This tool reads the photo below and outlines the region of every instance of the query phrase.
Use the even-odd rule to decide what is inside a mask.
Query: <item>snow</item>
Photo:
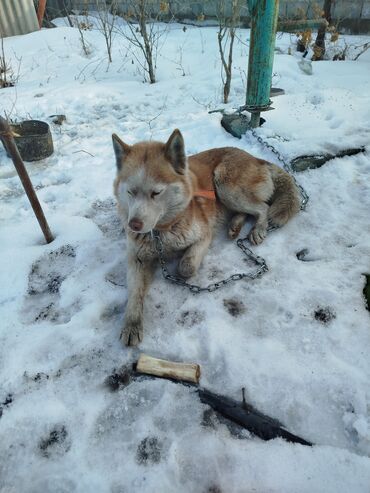
[[[46,246],[10,159],[0,150],[1,243],[0,328],[0,438],[0,492],[227,492],[368,492],[370,488],[370,328],[362,292],[370,251],[370,169],[369,152],[330,161],[322,167],[295,175],[310,196],[308,208],[280,230],[271,233],[255,251],[267,260],[269,272],[254,282],[241,281],[214,293],[195,296],[164,281],[158,271],[145,303],[145,339],[138,349],[123,348],[119,340],[126,298],[125,264],[126,244],[111,192],[115,169],[110,133],[115,132],[130,144],[145,139],[166,140],[176,126],[182,130],[189,155],[214,146],[234,145],[276,163],[275,156],[248,134],[239,141],[221,129],[219,113],[208,114],[208,109],[232,109],[244,103],[249,31],[242,29],[235,50],[234,77],[229,105],[223,105],[216,28],[171,24],[158,57],[158,83],[146,84],[124,37],[114,38],[112,65],[107,64],[103,36],[96,30],[85,32],[93,51],[88,59],[83,55],[77,29],[69,28],[61,18],[57,28],[3,40],[11,60],[22,58],[17,87],[0,90],[2,107],[14,119],[30,118],[48,120],[49,115],[65,113],[67,120],[61,127],[51,124],[56,153],[46,160],[26,165],[56,240]],[[287,54],[294,38],[278,35],[274,69],[274,85],[285,88],[286,95],[274,99],[274,110],[264,115],[268,122],[258,131],[288,159],[304,154],[335,152],[352,147],[368,146],[370,114],[370,52],[355,61],[313,63],[313,75],[304,74],[298,66],[299,56]],[[205,419],[206,409],[192,389],[168,381],[138,380],[111,392],[104,382],[108,376],[136,361],[141,351],[160,358],[200,363],[203,387],[239,400],[244,386],[251,404],[282,421],[289,430],[315,443],[313,448],[287,443],[280,439],[264,442],[246,432],[235,433],[222,421]],[[237,247],[222,236],[216,239],[195,281],[205,284],[247,268]],[[309,249],[304,261],[297,260],[297,251]],[[347,36],[347,43],[358,44],[364,38]]]

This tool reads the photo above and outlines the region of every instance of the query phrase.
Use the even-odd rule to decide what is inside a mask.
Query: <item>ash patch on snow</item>
[[[41,439],[39,443],[39,448],[43,456],[47,458],[55,458],[63,455],[69,451],[71,444],[66,427],[63,425],[57,425],[52,429],[47,437]]]
[[[182,311],[177,319],[177,323],[188,328],[192,327],[200,323],[204,320],[204,315],[202,312],[195,310],[184,310],[186,311]]]
[[[324,324],[327,324],[337,317],[334,311],[329,307],[321,307],[314,311],[314,319]]]
[[[8,394],[4,400],[4,401],[0,403],[0,418],[2,417],[4,409],[7,409],[13,401],[13,396],[12,394]]]
[[[49,380],[50,376],[46,373],[42,372],[38,372],[34,375],[29,375],[27,371],[25,371],[23,376],[25,381],[28,382],[42,383],[48,380]]]
[[[147,465],[148,464],[157,464],[160,462],[161,458],[162,442],[156,437],[146,437],[139,443],[136,454],[136,459],[139,464]]]
[[[222,489],[217,485],[212,485],[208,487],[207,492],[208,493],[223,493]]]
[[[228,313],[233,317],[238,317],[244,313],[245,313],[246,309],[244,304],[241,300],[233,298],[229,298],[231,299],[225,299],[223,300],[223,304]]]
[[[119,371],[114,370],[111,375],[106,378],[104,383],[107,388],[112,391],[116,391],[121,389],[127,386],[131,381],[131,367],[125,366],[118,370]]]

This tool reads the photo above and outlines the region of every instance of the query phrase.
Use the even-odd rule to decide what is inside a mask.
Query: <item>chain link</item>
[[[307,206],[308,200],[309,202],[309,197],[307,193],[304,189],[297,181],[293,173],[293,171],[289,162],[285,160],[281,154],[274,146],[270,144],[266,141],[261,138],[255,130],[251,128],[249,131],[262,146],[268,148],[277,158],[283,165],[283,167],[291,176],[300,192],[301,196],[301,203],[300,210],[305,210]]]
[[[254,280],[264,275],[268,270],[267,264],[263,258],[254,254],[245,244],[249,240],[246,238],[237,240],[237,245],[242,251],[246,255],[247,259],[252,261],[258,266],[254,272],[248,273],[237,273],[233,274],[227,278],[208,285],[204,287],[186,282],[183,278],[173,275],[168,271],[167,264],[164,257],[164,248],[159,231],[154,230],[153,233],[155,248],[158,255],[163,277],[168,281],[186,288],[191,292],[195,294],[203,292],[213,292],[230,283],[244,279]],[[309,196],[301,185],[296,181],[290,165],[276,148],[261,138],[254,129],[250,129],[251,133],[262,146],[271,150],[271,151],[283,165],[283,167],[292,177],[301,195],[301,204],[300,209],[305,210],[309,200]],[[267,231],[272,231],[279,228],[275,226],[270,226]]]
[[[153,235],[155,243],[155,247],[158,255],[163,277],[167,280],[175,284],[188,288],[191,292],[196,294],[207,291],[208,292],[213,292],[230,283],[236,281],[248,278],[248,279],[253,280],[262,276],[268,269],[268,268],[264,259],[254,254],[245,244],[247,238],[237,240],[237,246],[241,249],[248,259],[253,261],[258,267],[254,272],[248,273],[237,273],[233,274],[227,278],[208,285],[203,287],[186,282],[183,278],[170,274],[167,268],[167,265],[164,256],[164,247],[161,239],[160,234],[157,230],[153,230]]]

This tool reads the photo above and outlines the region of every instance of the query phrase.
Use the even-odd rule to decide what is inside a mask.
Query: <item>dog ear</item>
[[[169,138],[165,146],[165,154],[173,166],[176,172],[183,174],[186,172],[187,164],[185,153],[184,141],[183,137],[181,133],[178,129],[175,129]]]
[[[123,142],[116,134],[112,134],[112,139],[116,160],[117,169],[120,171],[122,168],[123,163],[125,159],[129,153],[131,149],[131,147]]]

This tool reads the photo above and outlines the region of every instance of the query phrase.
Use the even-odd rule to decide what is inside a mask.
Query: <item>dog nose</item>
[[[143,222],[140,220],[136,218],[134,218],[129,221],[129,227],[134,231],[139,232],[143,227]]]

